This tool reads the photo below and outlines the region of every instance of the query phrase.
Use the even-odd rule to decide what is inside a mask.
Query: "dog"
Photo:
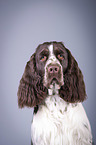
[[[84,82],[82,73],[79,67],[77,62],[69,50],[65,47],[63,43],[61,42],[51,41],[53,42],[45,42],[37,47],[36,51],[31,57],[29,61],[27,62],[22,78],[21,78],[18,90],[18,104],[20,108],[22,108],[26,106],[29,107],[33,107],[34,111],[33,118],[31,126],[31,133],[32,145],[92,145],[92,136],[90,124],[82,104],[83,101],[86,100],[86,96],[85,84]]]

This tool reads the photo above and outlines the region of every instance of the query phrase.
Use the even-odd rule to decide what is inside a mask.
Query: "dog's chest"
[[[75,143],[77,139],[78,133],[77,128],[81,127],[83,129],[82,123],[79,115],[81,114],[77,115],[81,105],[81,110],[82,112],[82,108],[81,104],[77,105],[78,104],[74,104],[73,106],[65,102],[57,95],[53,95],[55,96],[49,96],[45,101],[44,105],[42,105],[40,106],[38,111],[37,114],[34,114],[33,121],[31,127],[31,134],[32,140],[34,145],[69,145],[73,144],[75,145]],[[75,116],[74,114],[75,112]]]

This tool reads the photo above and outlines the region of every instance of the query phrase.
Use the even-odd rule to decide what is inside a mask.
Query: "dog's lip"
[[[48,89],[49,89],[51,85],[52,87],[55,83],[56,84],[61,87],[62,86],[64,85],[64,81],[61,80],[60,82],[60,78],[55,76],[51,78],[49,78],[47,82],[44,82],[44,86]]]
[[[54,77],[53,79],[52,77],[51,81],[50,79],[48,85],[47,83],[47,88],[51,87],[50,86],[50,85],[54,85],[55,84],[60,85],[60,83],[59,79]]]
[[[52,79],[50,84],[56,84],[54,83],[59,84],[59,82],[57,78],[54,78]]]

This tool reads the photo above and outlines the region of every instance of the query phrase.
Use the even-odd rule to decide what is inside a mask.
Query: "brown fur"
[[[66,101],[72,103],[78,102],[82,102],[86,99],[86,95],[85,86],[82,73],[78,66],[77,62],[76,61],[73,56],[72,56],[70,51],[66,48],[66,50],[68,54],[68,66],[67,70],[64,75],[64,84],[61,88],[59,92],[61,97]]]
[[[47,93],[47,89],[43,86],[42,79],[40,76],[40,75],[37,74],[36,70],[35,66],[36,68],[35,59],[35,55],[34,53],[30,59],[30,61],[28,61],[26,66],[25,69],[24,73],[21,80],[20,79],[20,83],[18,91],[18,104],[20,108],[24,107],[25,106],[32,107],[37,105],[41,103],[44,98],[46,97]]]

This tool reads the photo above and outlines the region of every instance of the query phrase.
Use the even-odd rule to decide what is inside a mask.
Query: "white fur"
[[[68,103],[67,103],[57,95],[52,95],[54,96],[48,96],[45,101],[45,104],[40,106],[38,111],[37,114],[34,114],[33,121],[31,127],[31,135],[33,143],[33,145],[91,145],[92,143],[92,137],[90,125],[83,107],[81,103],[74,104]]]

